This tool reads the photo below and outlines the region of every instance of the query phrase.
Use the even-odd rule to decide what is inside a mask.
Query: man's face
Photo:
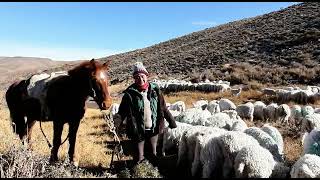
[[[145,84],[145,82],[146,84],[148,80],[146,75],[143,73],[139,73],[133,76],[133,77],[135,81],[135,83],[139,86],[141,86]]]

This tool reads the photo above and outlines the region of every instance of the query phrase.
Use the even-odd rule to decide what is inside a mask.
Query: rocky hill
[[[320,3],[316,2],[307,2],[297,4],[281,10],[255,17],[232,22],[215,27],[209,28],[167,41],[148,47],[99,59],[102,61],[112,60],[110,72],[109,72],[112,84],[121,82],[131,77],[131,68],[133,63],[138,60],[143,61],[149,72],[153,73],[152,75],[161,78],[175,78],[196,81],[207,78],[211,80],[223,79],[229,81],[233,84],[244,84],[257,83],[279,85],[285,85],[290,83],[294,83],[316,85],[320,82],[320,64]],[[72,68],[74,64],[47,69],[51,71],[68,69]]]
[[[256,81],[263,83],[284,84],[292,83],[311,84],[316,84],[320,82],[318,75],[320,71],[319,63],[320,59],[320,3],[316,2],[307,2],[291,6],[282,10],[251,18],[233,22],[196,32],[148,47],[99,59],[103,61],[112,60],[110,74],[113,84],[130,78],[131,68],[132,64],[137,60],[142,60],[149,71],[160,77],[173,77],[181,79],[195,79],[199,78],[220,79],[228,80],[235,84]]]

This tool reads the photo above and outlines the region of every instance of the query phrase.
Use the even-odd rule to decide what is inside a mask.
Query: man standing
[[[133,148],[138,151],[133,155],[133,160],[136,162],[140,162],[145,159],[145,141],[150,141],[152,150],[151,159],[156,157],[157,152],[156,148],[158,139],[158,134],[163,132],[164,126],[164,117],[168,122],[170,128],[176,128],[176,124],[171,114],[167,108],[164,98],[158,86],[154,83],[148,82],[148,78],[149,74],[145,67],[143,66],[142,62],[136,62],[133,67],[133,73],[134,83],[129,86],[125,91],[120,105],[118,114],[121,116],[121,121],[126,120],[126,132],[128,136],[133,142],[135,147]]]

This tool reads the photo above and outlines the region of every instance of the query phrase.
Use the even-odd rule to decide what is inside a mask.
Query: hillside
[[[27,57],[6,57],[0,56],[0,90],[7,89],[10,84],[15,81],[20,79],[21,78],[25,78],[34,73],[41,72],[49,68],[60,67],[61,65],[72,64],[76,62],[56,61],[51,61],[53,60],[47,58]]]
[[[233,22],[196,32],[164,42],[148,47],[125,53],[115,55],[99,59],[103,61],[112,60],[110,75],[112,80],[113,84],[123,81],[130,77],[131,67],[135,60],[141,58],[149,71],[160,77],[173,77],[181,79],[191,79],[195,80],[204,76],[210,79],[223,79],[231,81],[232,84],[245,83],[256,81],[261,83],[280,84],[296,83],[305,84],[318,84],[320,80],[317,75],[320,71],[319,63],[320,59],[320,3],[314,2],[308,2],[294,5],[282,10],[251,18]]]
[[[112,60],[110,74],[112,84],[124,81],[131,77],[131,69],[134,62],[141,59],[153,76],[163,78],[175,78],[196,81],[206,78],[213,80],[221,79],[229,81],[233,84],[253,84],[257,82],[262,84],[285,85],[296,83],[301,84],[318,85],[320,81],[318,74],[320,73],[320,3],[314,2],[307,2],[291,6],[284,9],[259,16],[232,22],[215,27],[209,28],[180,37],[156,44],[152,46],[128,52],[101,58],[99,60],[103,61]],[[75,64],[64,64],[60,66],[50,66],[47,70],[48,72],[68,69],[72,68]]]

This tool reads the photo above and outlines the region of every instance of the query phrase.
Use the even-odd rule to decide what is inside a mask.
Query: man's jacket
[[[136,84],[132,84],[122,93],[124,93],[119,109],[118,114],[120,114],[123,121],[127,117],[127,122],[126,126],[127,132],[128,137],[134,140],[143,141],[145,132],[144,127],[144,105],[143,98],[141,94],[138,90]],[[150,102],[152,125],[151,129],[154,135],[158,134],[163,132],[164,126],[164,117],[168,122],[170,128],[175,128],[176,124],[171,114],[167,108],[164,98],[158,86],[154,83],[150,83],[148,90],[147,97]]]

